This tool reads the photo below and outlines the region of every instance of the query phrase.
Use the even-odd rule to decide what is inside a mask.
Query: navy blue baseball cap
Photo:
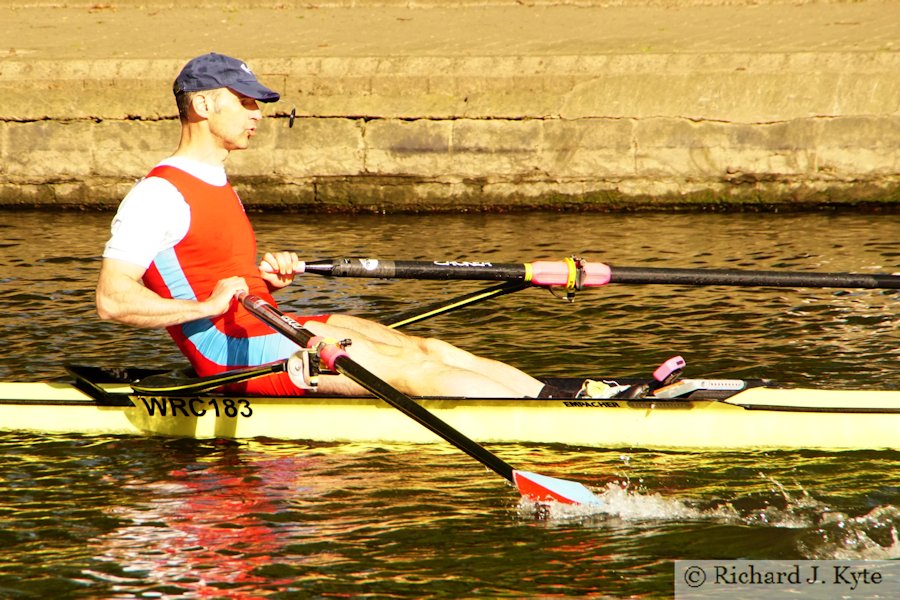
[[[234,91],[262,102],[274,102],[280,100],[280,94],[264,86],[260,83],[247,65],[240,60],[217,53],[213,52],[191,59],[183,68],[173,83],[173,93],[177,95],[183,92],[194,92],[222,88],[228,88]]]

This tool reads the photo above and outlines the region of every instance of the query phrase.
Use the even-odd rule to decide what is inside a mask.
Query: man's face
[[[262,115],[258,102],[254,99],[226,88],[204,93],[207,112],[206,116],[210,131],[221,143],[226,150],[246,149],[249,145],[250,139],[255,133]]]

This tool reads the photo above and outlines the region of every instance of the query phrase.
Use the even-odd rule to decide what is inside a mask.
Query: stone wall
[[[539,8],[481,7],[484,19],[545,17],[562,32],[535,51],[532,35],[517,45],[514,30],[495,35],[492,44],[463,52],[441,45],[433,52],[420,31],[420,44],[405,52],[377,48],[338,55],[322,51],[304,57],[274,43],[294,31],[273,29],[269,45],[247,58],[262,81],[283,93],[283,101],[272,107],[250,150],[232,154],[228,167],[248,206],[333,211],[469,210],[527,208],[637,209],[641,208],[814,206],[860,204],[892,205],[900,199],[900,58],[897,47],[853,49],[852,40],[816,45],[811,40],[827,27],[808,33],[809,43],[781,44],[768,52],[747,50],[766,47],[765,30],[756,44],[703,38],[704,27],[681,25],[679,19],[706,19],[709,28],[728,21],[721,1],[713,12],[694,13],[703,2],[661,2],[662,10],[647,0],[637,15],[691,34],[694,46],[662,52],[633,51],[643,35],[628,13],[558,12],[531,14]],[[28,55],[13,48],[0,64],[0,206],[112,207],[149,167],[174,149],[179,130],[169,86],[184,57],[103,55],[98,47],[94,57]],[[592,45],[589,38],[566,40],[566,22],[579,16],[621,18],[619,45]],[[126,21],[153,20],[146,2],[133,9],[127,2],[111,8],[61,8],[89,29],[102,19],[121,29]],[[449,20],[460,27],[475,23],[444,8],[398,13],[393,28],[409,18],[437,31]],[[281,19],[311,17],[308,8],[252,8],[244,1],[241,17],[271,24],[273,13]],[[376,8],[365,3],[339,13],[349,19]],[[22,3],[22,21],[40,3]],[[286,114],[294,105],[298,116],[291,129]],[[887,39],[900,26],[875,30]],[[780,7],[790,16],[799,8],[793,4]],[[747,36],[755,30],[748,26],[734,30]],[[757,30],[765,18],[754,12]],[[496,51],[504,41],[511,51]]]

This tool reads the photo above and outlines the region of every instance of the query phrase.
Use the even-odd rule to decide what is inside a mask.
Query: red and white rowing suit
[[[238,196],[228,182],[224,169],[178,158],[170,158],[157,165],[124,199],[112,223],[112,235],[102,256],[126,261],[145,267],[143,283],[162,297],[193,300],[207,299],[220,279],[230,276],[241,276],[247,281],[250,293],[276,304],[259,272],[255,235]],[[238,303],[222,315],[169,327],[169,334],[200,376],[217,374],[233,368],[266,364],[286,358],[297,349],[296,345],[264,324]],[[232,385],[230,389],[241,393],[273,395],[302,395],[303,391],[292,384],[285,372]],[[297,320],[327,320],[327,314]]]

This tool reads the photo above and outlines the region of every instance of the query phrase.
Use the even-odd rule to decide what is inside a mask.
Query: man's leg
[[[371,321],[345,315],[332,315],[327,323],[309,322],[305,325],[314,334],[338,340],[350,339],[354,342],[346,349],[351,357],[376,375],[408,394],[415,395],[506,397],[537,397],[543,386],[541,382],[505,363],[477,356],[440,340],[410,336]],[[321,391],[352,395],[361,391],[358,385],[342,377],[322,376],[319,385]]]

